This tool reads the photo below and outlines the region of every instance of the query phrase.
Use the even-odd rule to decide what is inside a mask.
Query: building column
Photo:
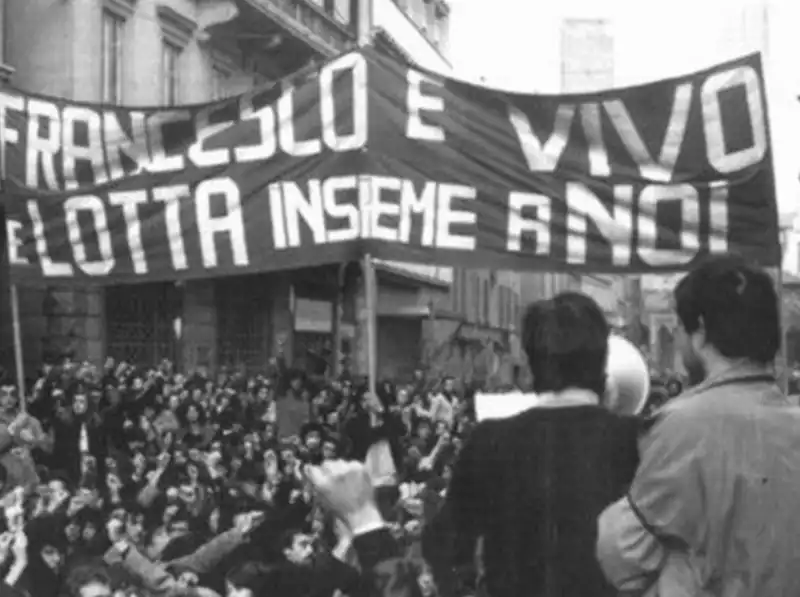
[[[210,372],[215,371],[217,366],[217,325],[215,291],[215,284],[213,280],[188,281],[183,287],[183,303],[180,344],[183,370],[188,373],[203,368]]]

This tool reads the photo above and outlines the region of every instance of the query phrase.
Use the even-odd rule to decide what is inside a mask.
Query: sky
[[[755,51],[761,51],[765,70],[779,207],[784,225],[800,227],[800,181],[800,104],[797,99],[800,94],[800,0],[491,0],[450,0],[452,6],[448,54],[456,77],[474,81],[482,79],[489,86],[521,92],[559,93],[560,89],[560,27],[564,18],[596,18],[609,20],[614,36],[614,86],[631,85],[692,72],[723,61]],[[794,271],[800,269],[796,250],[789,266]],[[793,242],[800,242],[798,231]]]

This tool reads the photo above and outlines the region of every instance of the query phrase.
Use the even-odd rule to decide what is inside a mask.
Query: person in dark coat
[[[543,597],[613,597],[616,591],[605,580],[595,557],[597,518],[604,508],[625,494],[637,467],[638,419],[619,416],[604,408],[609,327],[602,311],[590,297],[575,293],[563,293],[550,300],[539,301],[529,306],[523,320],[522,339],[534,381],[532,407],[513,416],[480,422],[467,440],[453,470],[453,476],[441,511],[433,519],[423,534],[423,552],[431,567],[442,597],[474,590],[476,549],[482,539],[482,562],[485,573],[485,588],[491,597],[516,597],[527,594]]]
[[[83,458],[86,454],[92,456],[97,464],[97,473],[104,476],[106,450],[104,433],[101,419],[91,403],[86,388],[78,385],[69,404],[61,408],[57,414],[53,426],[54,442],[52,464],[51,468],[64,472],[72,483],[78,484],[81,479]]]

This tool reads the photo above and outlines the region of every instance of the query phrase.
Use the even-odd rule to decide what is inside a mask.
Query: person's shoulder
[[[637,436],[642,430],[644,423],[642,416],[625,415],[609,412],[610,416],[605,419],[606,426],[610,428],[611,432],[626,436]]]
[[[491,443],[495,443],[506,434],[510,428],[510,424],[508,419],[490,419],[478,422],[470,431],[468,444],[472,447],[481,446],[486,446]]]
[[[700,395],[688,395],[677,397],[667,403],[652,417],[641,437],[640,447],[643,452],[653,448],[659,451],[667,450],[667,446],[677,449],[691,449],[699,452],[706,443],[711,427],[710,423],[717,423],[718,414],[717,410],[709,407],[706,400]]]

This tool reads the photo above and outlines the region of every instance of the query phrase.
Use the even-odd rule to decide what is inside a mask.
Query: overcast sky
[[[488,85],[516,91],[556,93],[560,91],[560,32],[563,18],[602,18],[611,20],[615,46],[614,61],[615,86],[628,85],[686,73],[754,51],[764,52],[779,195],[780,210],[786,213],[796,212],[800,191],[797,178],[800,167],[800,106],[796,98],[800,90],[800,0],[495,0],[451,0],[450,58],[457,76],[472,80],[484,77]]]

